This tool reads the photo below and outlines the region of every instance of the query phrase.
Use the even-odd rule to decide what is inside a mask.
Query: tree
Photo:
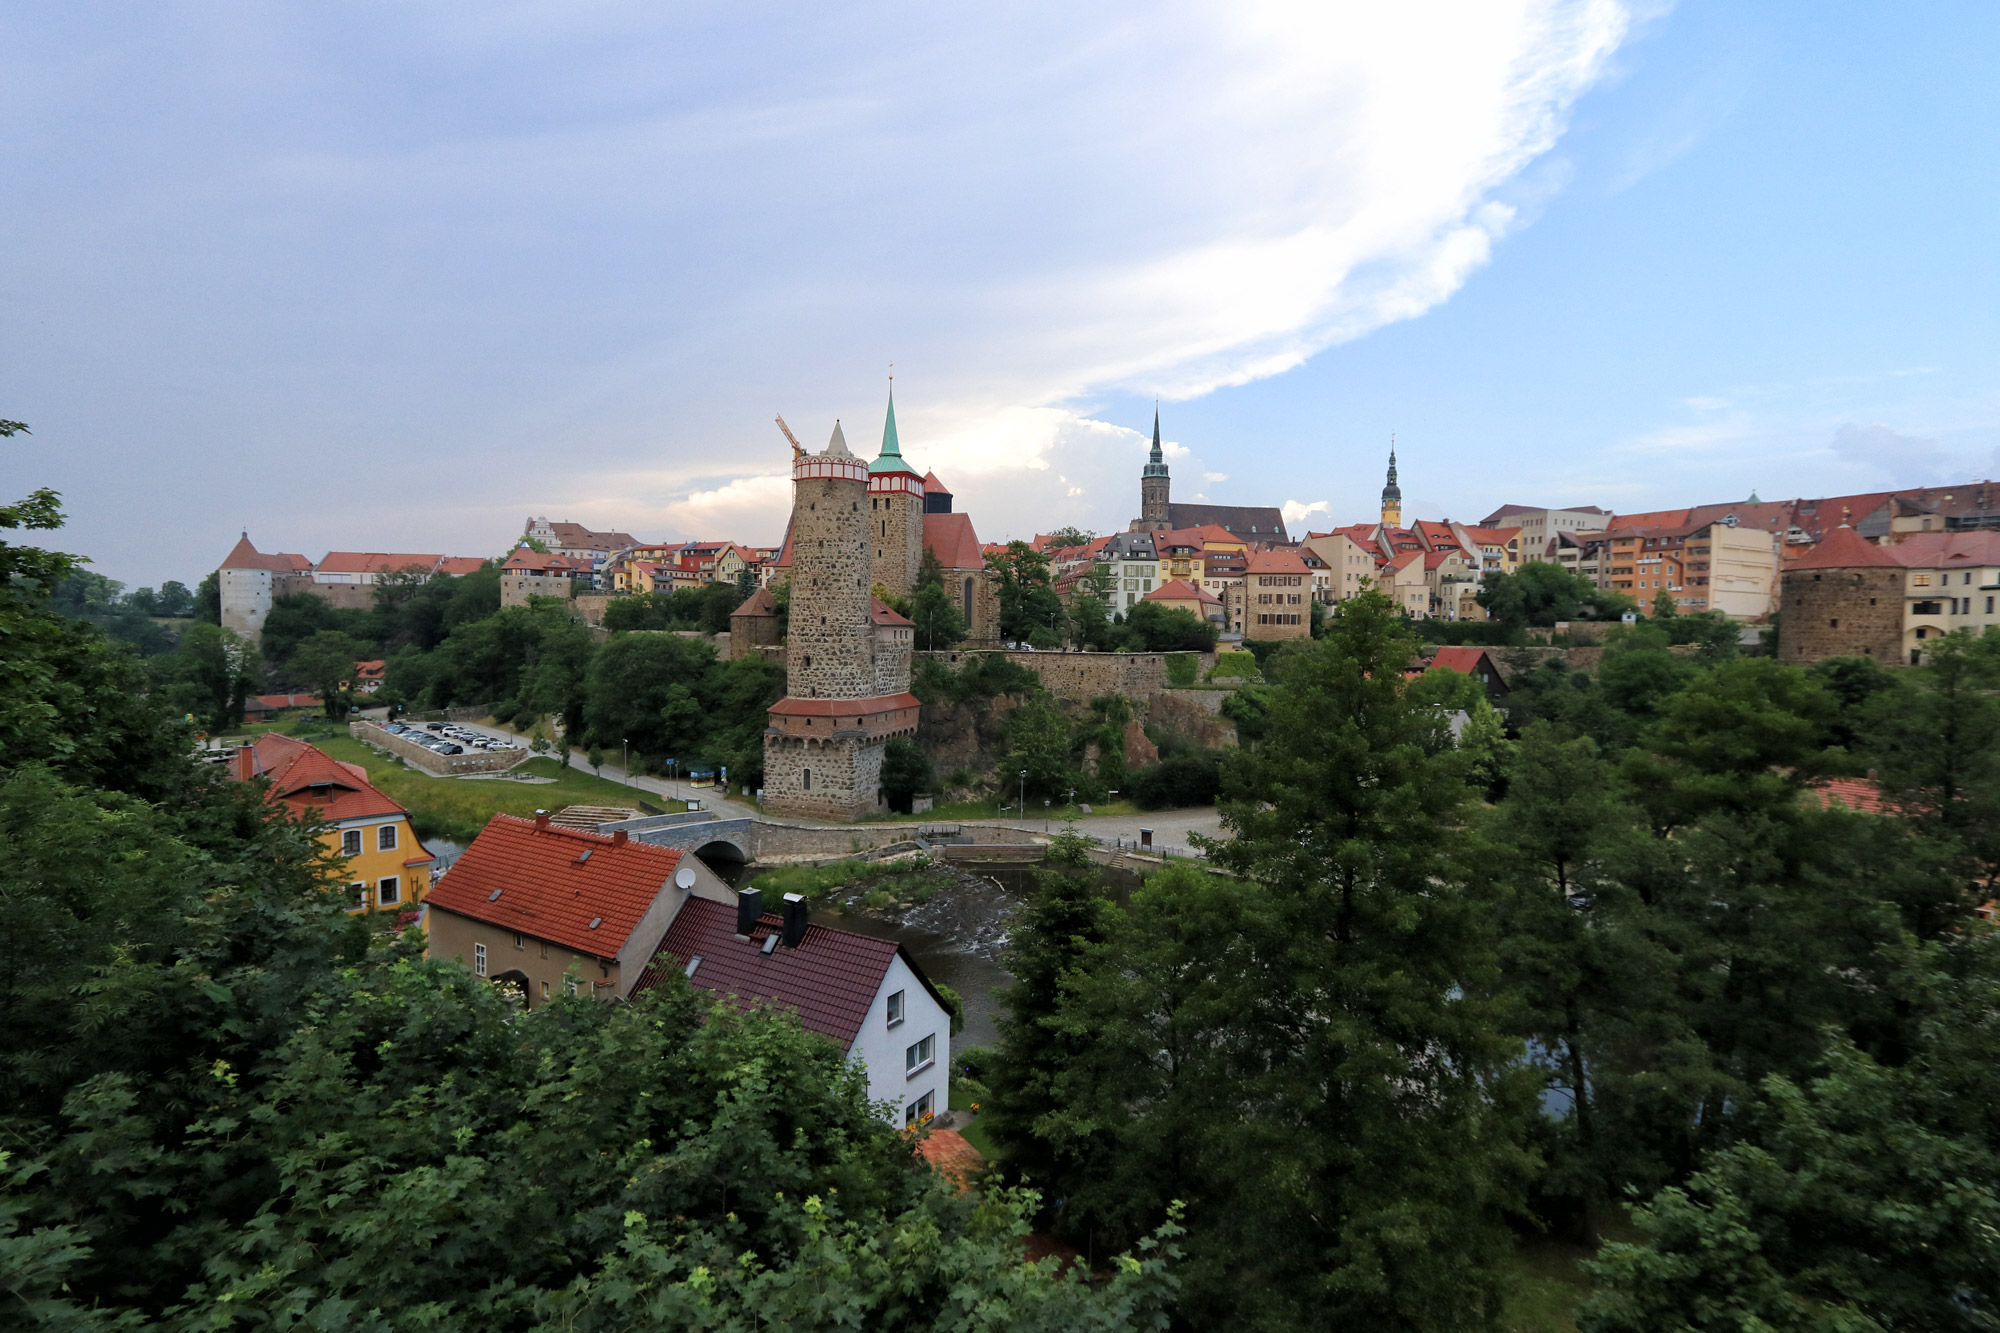
[[[1058,704],[1045,693],[1035,693],[1007,716],[1006,733],[1009,748],[1003,763],[1002,776],[1011,780],[1024,771],[1026,794],[1052,800],[1065,795],[1078,782],[1079,772],[1070,725]],[[1015,782],[1003,782],[1003,790],[1012,795]]]
[[[1493,619],[1513,626],[1552,626],[1558,622],[1580,619],[1615,619],[1634,604],[1629,597],[1597,589],[1591,581],[1550,562],[1538,561],[1522,564],[1515,573],[1487,572],[1476,600]]]
[[[704,632],[712,634],[727,633],[730,629],[730,617],[743,599],[735,582],[723,581],[709,583],[700,590],[699,626]]]
[[[198,585],[194,595],[192,614],[196,619],[214,624],[220,624],[221,617],[220,608],[219,571],[211,571]]]
[[[1078,578],[1072,588],[1069,603],[1071,636],[1078,646],[1090,651],[1107,651],[1113,648],[1120,637],[1113,624],[1111,608],[1116,579],[1112,565],[1093,562]]]
[[[1055,633],[1064,622],[1062,602],[1051,586],[1051,567],[1048,557],[1033,550],[1026,542],[1015,540],[1004,551],[986,557],[987,566],[999,577],[1000,633],[1008,640],[1026,640],[1038,629]]]
[[[204,622],[196,622],[187,629],[173,655],[160,660],[154,676],[165,688],[164,696],[174,710],[194,716],[202,726],[215,733],[241,725],[248,697],[259,685],[255,653],[251,646],[232,631]]]
[[[928,582],[920,585],[915,594],[911,616],[916,651],[948,651],[966,637],[966,626],[954,600],[940,582]]]
[[[599,648],[588,670],[584,728],[589,743],[608,750],[629,743],[632,753],[660,761],[670,757],[687,761],[697,758],[706,734],[705,680],[716,664],[715,650],[704,641],[668,635],[619,635]]]
[[[354,678],[356,664],[366,651],[366,646],[339,630],[320,630],[302,642],[290,657],[286,668],[322,700],[328,719],[339,721],[349,711],[350,703],[347,688]]]
[[[195,596],[183,583],[171,579],[162,584],[157,597],[157,614],[168,617],[185,618],[195,614]]]
[[[1046,537],[1045,546],[1059,549],[1081,547],[1086,545],[1096,537],[1093,532],[1072,525],[1058,528]]]
[[[1156,602],[1139,601],[1126,615],[1125,624],[1137,650],[1151,652],[1205,652],[1214,650],[1216,639],[1215,628],[1184,608],[1168,608]]]
[[[1904,959],[1902,999],[1922,1012],[1920,1035],[1910,1058],[1893,1065],[1876,1061],[1844,1040],[1833,1040],[1811,1081],[1767,1078],[1747,1138],[1712,1154],[1688,1183],[1659,1191],[1634,1217],[1648,1243],[1609,1245],[1590,1269],[1599,1287],[1578,1313],[1587,1333],[1650,1333],[1693,1328],[1799,1330],[1978,1329],[2000,1321],[2000,1071],[2000,966],[1994,934],[1987,932],[1967,939],[1957,960],[1935,947]]]
[[[886,746],[880,777],[881,795],[892,811],[905,814],[912,813],[915,797],[931,791],[935,782],[931,762],[920,746],[910,737],[895,737]]]
[[[1931,645],[1929,663],[1897,688],[1878,690],[1861,710],[1862,747],[1880,775],[1885,792],[1903,814],[1952,846],[1960,872],[1968,878],[1989,879],[2000,872],[2000,697],[2000,635],[1990,630],[1980,639],[1960,629]]]
[[[1679,613],[1672,597],[1667,591],[1662,590],[1654,598],[1651,610],[1651,618],[1655,621],[1662,622],[1674,620]]]

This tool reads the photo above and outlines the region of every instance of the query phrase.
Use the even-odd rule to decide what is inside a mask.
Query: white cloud
[[[1228,480],[1228,474],[1219,472],[1204,472],[1202,475],[1204,480],[1208,482],[1215,483],[1223,482]]]
[[[791,500],[791,480],[789,474],[762,474],[735,479],[710,490],[699,490],[665,506],[666,521],[675,531],[673,535],[688,537],[718,537],[761,544],[774,544],[781,539]]]
[[[1289,528],[1302,524],[1312,515],[1316,513],[1330,516],[1330,502],[1325,500],[1306,503],[1294,500],[1286,500],[1281,508],[1281,515]]]

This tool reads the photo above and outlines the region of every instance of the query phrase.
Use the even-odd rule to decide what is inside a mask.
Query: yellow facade
[[[416,836],[406,814],[363,817],[342,822],[321,834],[321,841],[344,857],[350,914],[371,911],[397,912],[415,909],[429,891],[432,858]],[[393,900],[384,898],[393,888]]]

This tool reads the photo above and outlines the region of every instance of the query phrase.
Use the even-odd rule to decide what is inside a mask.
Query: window
[[[378,898],[381,905],[386,906],[396,905],[400,900],[400,884],[399,877],[392,876],[383,878],[378,883]]]
[[[905,1125],[910,1126],[920,1124],[929,1120],[934,1112],[934,1092],[926,1092],[923,1096],[907,1106],[905,1112]]]
[[[397,849],[397,827],[393,824],[386,824],[378,827],[377,834],[378,851],[391,851]]]
[[[811,791],[811,779],[810,768],[802,769],[802,789],[805,791]]]
[[[1926,573],[1912,575],[1912,586],[1923,587],[1927,587],[1931,585],[1931,576]]]
[[[550,985],[546,980],[540,983],[540,992],[543,999],[549,998],[550,994]]]
[[[934,1062],[935,1040],[934,1034],[927,1036],[906,1049],[906,1076],[913,1075],[930,1066]]]
[[[475,943],[474,948],[473,969],[476,976],[487,976],[487,947],[482,943]]]
[[[887,997],[887,1026],[892,1027],[900,1024],[905,1019],[905,992],[900,990]]]
[[[354,829],[342,832],[341,852],[343,856],[352,857],[360,855],[362,851],[362,836],[360,830]]]
[[[525,949],[524,938],[519,932],[515,932],[513,938],[514,948],[518,950]]]
[[[369,892],[368,885],[362,881],[355,881],[350,886],[356,896],[359,906],[364,909],[369,906]]]

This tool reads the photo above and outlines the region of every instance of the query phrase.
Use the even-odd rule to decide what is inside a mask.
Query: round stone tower
[[[788,693],[796,699],[858,698],[873,694],[873,645],[865,629],[870,624],[868,466],[849,452],[838,422],[827,447],[821,453],[799,457],[794,464],[793,575],[789,616]]]
[[[795,458],[786,697],[770,708],[764,739],[764,801],[771,812],[839,820],[881,811],[880,774],[887,741],[916,733],[920,704],[909,692],[910,622],[874,600],[870,590],[873,538],[869,466],[850,454],[838,424],[825,450]],[[922,501],[921,478],[914,478],[917,505]]]

